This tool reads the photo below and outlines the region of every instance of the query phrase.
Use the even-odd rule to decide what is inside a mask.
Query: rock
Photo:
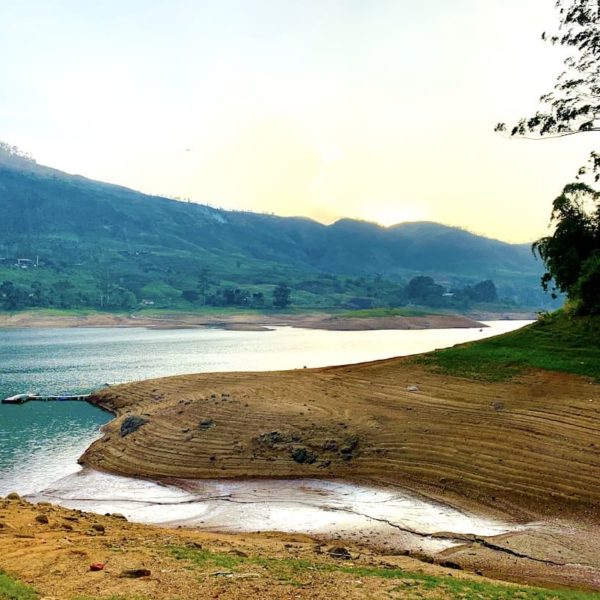
[[[40,523],[41,524],[48,524],[49,522],[47,515],[43,514],[37,514],[35,518],[36,522]]]
[[[147,577],[151,576],[151,572],[149,569],[141,568],[135,569],[126,569],[122,571],[120,577],[132,578],[136,578]]]
[[[336,452],[339,448],[338,442],[335,440],[327,440],[323,445],[323,450],[328,451]]]
[[[92,563],[89,568],[90,571],[101,571],[105,569],[106,563],[102,563],[98,562],[99,563]]]
[[[347,437],[344,441],[344,445],[340,449],[340,453],[347,456],[351,458],[359,443],[359,439],[357,435],[353,435]]]
[[[312,452],[305,447],[296,447],[291,451],[290,455],[294,461],[300,464],[313,464],[317,460],[317,456]]]
[[[266,446],[270,448],[274,447],[276,444],[287,443],[291,442],[291,438],[288,434],[284,434],[278,431],[270,431],[272,432],[265,433],[258,436],[257,441],[262,445]]]
[[[215,426],[215,423],[213,419],[208,418],[201,421],[199,425],[199,429],[203,431],[206,431],[210,429]]]
[[[15,492],[11,492],[5,497],[9,500],[21,500],[21,498],[19,494]]]
[[[503,402],[495,401],[491,404],[492,407],[496,412],[500,412],[504,410],[505,406]]]
[[[143,418],[139,416],[132,415],[125,418],[121,424],[120,431],[121,437],[124,437],[138,430],[142,426],[149,422],[148,420]]]
[[[248,558],[248,555],[244,552],[240,550],[236,549],[234,549],[230,551],[229,554],[237,556],[243,558]]]
[[[448,560],[444,560],[439,563],[440,566],[446,568],[458,570],[462,570],[462,566],[457,563],[453,561]]]
[[[119,513],[112,513],[109,515],[113,518],[127,521],[127,519],[123,514]]]
[[[414,392],[419,391],[419,390],[418,386],[414,385],[411,385],[406,388],[408,392]]]
[[[329,556],[339,559],[344,560],[348,560],[352,558],[350,552],[344,547],[339,546],[332,548],[328,551]]]
[[[91,526],[93,530],[94,530],[101,533],[105,533],[105,529],[104,525],[97,523],[95,523]]]

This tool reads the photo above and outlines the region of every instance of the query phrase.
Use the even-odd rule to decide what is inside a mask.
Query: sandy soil
[[[42,504],[33,505],[22,500],[0,500],[0,568],[36,588],[45,600],[69,600],[73,598],[150,598],[154,600],[247,599],[285,599],[328,600],[335,598],[364,599],[415,598],[447,598],[443,589],[431,590],[414,578],[392,579],[343,572],[340,568],[359,567],[400,568],[407,571],[433,575],[448,575],[461,579],[474,579],[459,571],[421,562],[409,557],[385,554],[365,547],[345,545],[352,558],[344,561],[330,557],[328,551],[340,544],[322,544],[307,536],[266,533],[237,535],[213,534],[133,524],[112,516],[95,515]],[[209,562],[197,566],[188,560],[177,560],[173,555],[173,547],[215,553],[223,560],[247,557],[248,561],[232,567]],[[137,578],[123,577],[124,570],[147,569],[150,575]],[[95,573],[90,570],[91,563],[105,563],[104,569]],[[303,561],[304,567],[296,571],[290,567],[297,561]]]
[[[367,330],[398,329],[469,328],[485,326],[469,317],[458,315],[435,315],[419,317],[390,317],[344,318],[323,314],[289,315],[227,315],[176,314],[157,317],[139,317],[132,315],[96,314],[85,316],[54,316],[31,312],[0,313],[0,328],[120,327],[143,327],[161,329],[208,327],[245,331],[268,331],[270,326],[284,325],[302,328],[332,330]]]
[[[599,518],[600,492],[600,445],[597,427],[600,410],[600,388],[586,378],[540,371],[531,372],[517,380],[501,383],[485,383],[444,376],[426,370],[411,358],[399,358],[358,365],[286,372],[204,374],[158,379],[109,388],[95,395],[92,401],[114,412],[118,418],[106,426],[104,437],[92,445],[81,459],[84,464],[116,473],[154,478],[321,477],[368,481],[409,490],[463,509],[520,522],[543,521],[545,526],[516,535],[510,534],[498,541],[469,540],[464,551],[452,550],[452,559],[464,566],[519,580],[600,586]],[[120,426],[133,415],[145,420],[138,430],[123,437]]]

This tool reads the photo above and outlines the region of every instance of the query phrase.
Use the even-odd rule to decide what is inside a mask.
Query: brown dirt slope
[[[145,381],[110,388],[95,395],[93,401],[115,412],[118,417],[106,427],[105,437],[93,444],[81,459],[83,463],[112,472],[135,476],[202,478],[229,477],[331,477],[386,482],[426,494],[459,506],[503,513],[521,519],[576,516],[577,520],[596,520],[600,503],[600,440],[597,433],[600,414],[600,388],[585,378],[541,371],[531,372],[517,380],[501,383],[476,382],[432,373],[408,359],[392,359],[352,366],[267,373],[234,373],[191,375]],[[139,416],[146,421],[135,431],[123,436],[121,430],[125,418]]]
[[[365,576],[361,573],[343,572],[342,568],[400,569],[427,575],[448,575],[466,582],[474,579],[457,571],[422,563],[408,557],[384,556],[364,548],[348,546],[352,559],[341,561],[328,555],[331,545],[317,543],[306,536],[270,534],[236,536],[167,529],[130,523],[115,517],[89,514],[44,504],[34,505],[21,500],[0,499],[0,568],[36,589],[44,600],[89,600],[100,598],[152,600],[259,599],[288,599],[329,600],[333,598],[363,599],[416,598],[455,598],[443,586],[433,591],[420,579]],[[199,564],[175,555],[177,551],[194,553],[208,559]],[[137,578],[123,577],[125,570],[147,569],[147,576]],[[91,563],[105,563],[105,568],[97,573],[90,570]],[[479,576],[478,583],[487,581]]]

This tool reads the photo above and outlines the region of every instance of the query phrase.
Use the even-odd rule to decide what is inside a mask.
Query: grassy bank
[[[30,587],[12,578],[4,572],[0,570],[0,600],[37,600],[39,597],[37,593]]]
[[[599,594],[568,590],[551,590],[536,588],[512,586],[487,580],[478,581],[474,579],[428,574],[396,568],[369,566],[347,565],[343,562],[333,563],[323,563],[293,558],[270,558],[255,556],[239,556],[180,546],[171,548],[172,557],[190,564],[206,577],[217,569],[234,577],[236,573],[252,570],[259,576],[264,571],[272,578],[292,586],[303,587],[308,585],[312,576],[316,572],[336,573],[350,575],[360,579],[369,578],[377,578],[387,580],[396,585],[388,590],[390,597],[403,598],[433,597],[456,600],[472,599],[489,600],[508,600],[514,598],[525,600],[590,600],[599,598]]]
[[[535,323],[517,331],[493,338],[461,345],[431,353],[416,359],[444,373],[474,379],[493,381],[507,380],[529,368],[538,368],[592,377],[600,383],[600,317],[576,317],[561,311],[549,315],[543,316]]]

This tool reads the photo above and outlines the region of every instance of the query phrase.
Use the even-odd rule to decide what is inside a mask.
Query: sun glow
[[[411,205],[400,205],[394,206],[384,205],[374,212],[372,219],[376,222],[386,227],[394,225],[399,223],[406,222],[422,221],[427,219],[427,212],[423,207]]]

